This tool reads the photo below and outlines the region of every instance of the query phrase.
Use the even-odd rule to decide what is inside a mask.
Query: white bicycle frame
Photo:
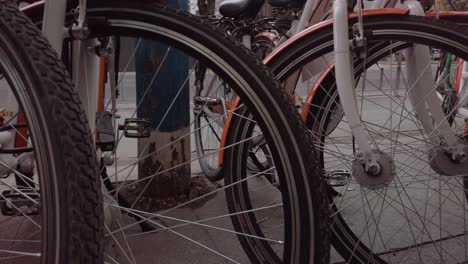
[[[73,63],[73,72],[71,73],[75,88],[80,98],[88,120],[90,131],[94,134],[96,127],[95,123],[98,106],[100,57],[96,56],[94,48],[98,40],[79,40],[85,38],[87,33],[86,22],[86,0],[79,0],[79,12],[78,23],[71,30],[74,40],[72,49]],[[44,11],[43,26],[42,30],[54,49],[58,52],[59,57],[62,51],[63,40],[67,37],[70,37],[70,30],[64,27],[66,11],[66,0],[45,0]],[[116,87],[115,78],[115,73],[111,68],[109,73],[112,109],[113,113],[115,110],[115,98],[114,96]],[[104,211],[104,217],[106,225],[110,225],[112,221],[112,215],[116,213],[116,208],[109,205],[106,205]],[[103,162],[107,166],[113,164],[114,160],[109,153],[102,153],[98,150],[98,157],[102,157]],[[115,202],[112,197],[105,195],[103,198],[106,204],[114,204]],[[108,62],[113,63],[113,56],[111,55]],[[116,127],[114,119],[114,127]]]
[[[409,93],[419,120],[428,135],[444,135],[440,137],[430,137],[434,144],[443,144],[450,149],[452,159],[461,154],[464,158],[464,153],[458,147],[458,142],[454,131],[445,117],[436,94],[430,92],[431,87],[436,87],[431,69],[426,68],[430,59],[430,55],[424,47],[415,46],[406,50],[406,58],[413,58],[405,64],[410,88]],[[349,83],[354,84],[354,72],[352,67],[350,45],[348,31],[348,5],[347,0],[335,0],[333,7],[334,31],[334,51],[337,88],[340,100],[350,128],[360,151],[366,159],[366,170],[370,166],[379,166],[372,158],[371,152],[372,148],[369,142],[369,136],[363,127],[354,95],[354,90],[348,87],[355,87]],[[299,21],[292,30],[296,34],[306,28],[311,17],[320,0],[308,0],[305,5]],[[417,0],[408,0],[398,4],[394,7],[409,9],[411,15],[425,16],[424,10]],[[363,40],[362,3],[357,0],[359,22],[355,25],[359,34],[354,37],[358,45]],[[464,63],[464,71],[460,89],[462,97],[460,105],[468,104],[468,92],[463,88],[468,78],[468,64]],[[388,1],[384,0],[375,0],[372,9],[385,8]],[[428,106],[424,103],[420,103],[423,97]],[[461,106],[458,112],[466,110]],[[414,76],[423,76],[415,80]],[[468,118],[468,109],[464,113]]]
[[[467,157],[459,146],[455,132],[446,119],[436,94],[431,92],[430,88],[435,87],[434,77],[430,68],[426,67],[430,60],[428,51],[423,47],[416,45],[406,50],[406,67],[408,79],[410,97],[415,109],[415,111],[424,129],[428,135],[444,135],[439,137],[429,137],[437,145],[443,144],[448,147],[452,159]],[[350,128],[359,148],[365,159],[365,163],[366,171],[369,166],[379,166],[372,157],[371,152],[372,150],[368,139],[369,137],[365,131],[361,122],[353,90],[349,88],[349,83],[354,84],[353,72],[352,69],[348,31],[348,21],[347,0],[336,0],[334,4],[333,11],[335,21],[334,26],[335,62],[336,67],[337,85],[338,94]],[[404,1],[404,7],[410,10],[410,14],[415,15],[425,15],[422,6],[415,0]],[[362,16],[360,13],[358,26],[359,32],[359,36],[355,36],[358,43],[363,34],[362,23]],[[359,0],[358,3],[359,12],[362,12],[362,7]],[[382,1],[374,3],[377,5],[383,5]],[[414,76],[418,76],[417,80]]]
[[[88,51],[88,47],[94,46],[94,40],[80,41],[86,34],[86,0],[79,0],[79,15],[77,25],[74,25],[71,31],[74,39],[78,39],[73,43],[73,71],[71,74],[74,81],[75,88],[80,98],[89,121],[91,131],[95,131],[95,122],[98,97],[99,67],[99,59],[95,54]],[[70,35],[70,30],[64,27],[66,12],[66,0],[45,0],[44,7],[44,14],[42,31],[49,41],[52,46],[60,56],[62,51],[63,40]]]
[[[459,89],[458,95],[459,95],[458,101],[457,114],[468,120],[468,93],[466,85],[468,78],[468,62],[464,61],[462,66],[458,66],[462,68],[462,72],[458,89]],[[419,3],[416,4],[406,1],[403,4],[398,2],[394,7],[397,8],[406,8],[410,10],[410,14],[419,15],[425,15],[421,11],[419,7]],[[385,8],[387,1],[383,0],[378,0],[373,3],[372,8],[373,9]],[[438,98],[441,99],[443,98]]]

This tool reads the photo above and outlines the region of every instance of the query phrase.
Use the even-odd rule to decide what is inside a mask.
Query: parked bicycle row
[[[375,0],[371,2],[331,0],[240,0],[219,2],[219,16],[196,17],[187,13],[189,3],[183,0],[160,3],[119,1],[49,0],[20,4],[7,0],[0,0],[0,217],[0,263],[386,263],[464,263],[468,261],[468,174],[467,145],[468,95],[465,88],[468,75],[468,12],[464,1]]]

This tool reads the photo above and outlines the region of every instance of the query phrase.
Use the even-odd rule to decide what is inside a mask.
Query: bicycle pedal
[[[0,197],[0,212],[5,216],[11,216],[38,215],[40,212],[39,208],[40,200],[40,196],[37,190],[26,190],[19,192],[17,191],[7,190],[2,192],[2,197]]]
[[[123,125],[119,125],[119,130],[123,130],[124,132],[125,137],[132,138],[146,138],[150,136],[151,132],[151,122],[145,119],[141,118],[126,118]]]
[[[114,150],[115,144],[115,138],[113,124],[112,119],[112,115],[109,111],[102,112],[96,112],[96,121],[97,139],[96,143],[99,148],[103,151],[110,151]]]
[[[325,177],[326,182],[327,180],[329,186],[334,187],[339,187],[347,185],[350,177],[351,177],[351,172],[347,170],[337,169],[339,170],[334,170],[326,173],[324,177]]]

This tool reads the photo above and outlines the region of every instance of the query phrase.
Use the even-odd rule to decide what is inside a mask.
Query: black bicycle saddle
[[[265,0],[222,0],[219,6],[219,10],[220,14],[226,17],[239,18],[254,18],[257,14],[262,6]]]
[[[268,2],[271,6],[276,7],[293,7],[297,8],[302,7],[305,2],[305,0],[268,0]]]

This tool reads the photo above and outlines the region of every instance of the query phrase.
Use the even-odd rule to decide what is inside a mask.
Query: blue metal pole
[[[148,153],[156,152],[157,154],[140,161],[138,171],[140,179],[156,174],[146,192],[147,196],[162,198],[186,192],[190,185],[190,163],[183,166],[177,166],[190,160],[190,137],[178,140],[180,136],[187,134],[190,130],[190,125],[189,87],[190,83],[189,76],[189,57],[173,47],[151,40],[142,39],[135,58],[137,102],[142,102],[137,111],[138,117],[150,120],[152,124],[152,131],[150,137],[138,139],[138,156],[148,156]],[[167,0],[165,4],[173,8],[188,10],[188,0]],[[162,174],[158,174],[158,171],[164,171],[173,167],[178,167]],[[159,152],[158,149],[169,144],[173,145]],[[177,140],[175,144],[170,143]]]

